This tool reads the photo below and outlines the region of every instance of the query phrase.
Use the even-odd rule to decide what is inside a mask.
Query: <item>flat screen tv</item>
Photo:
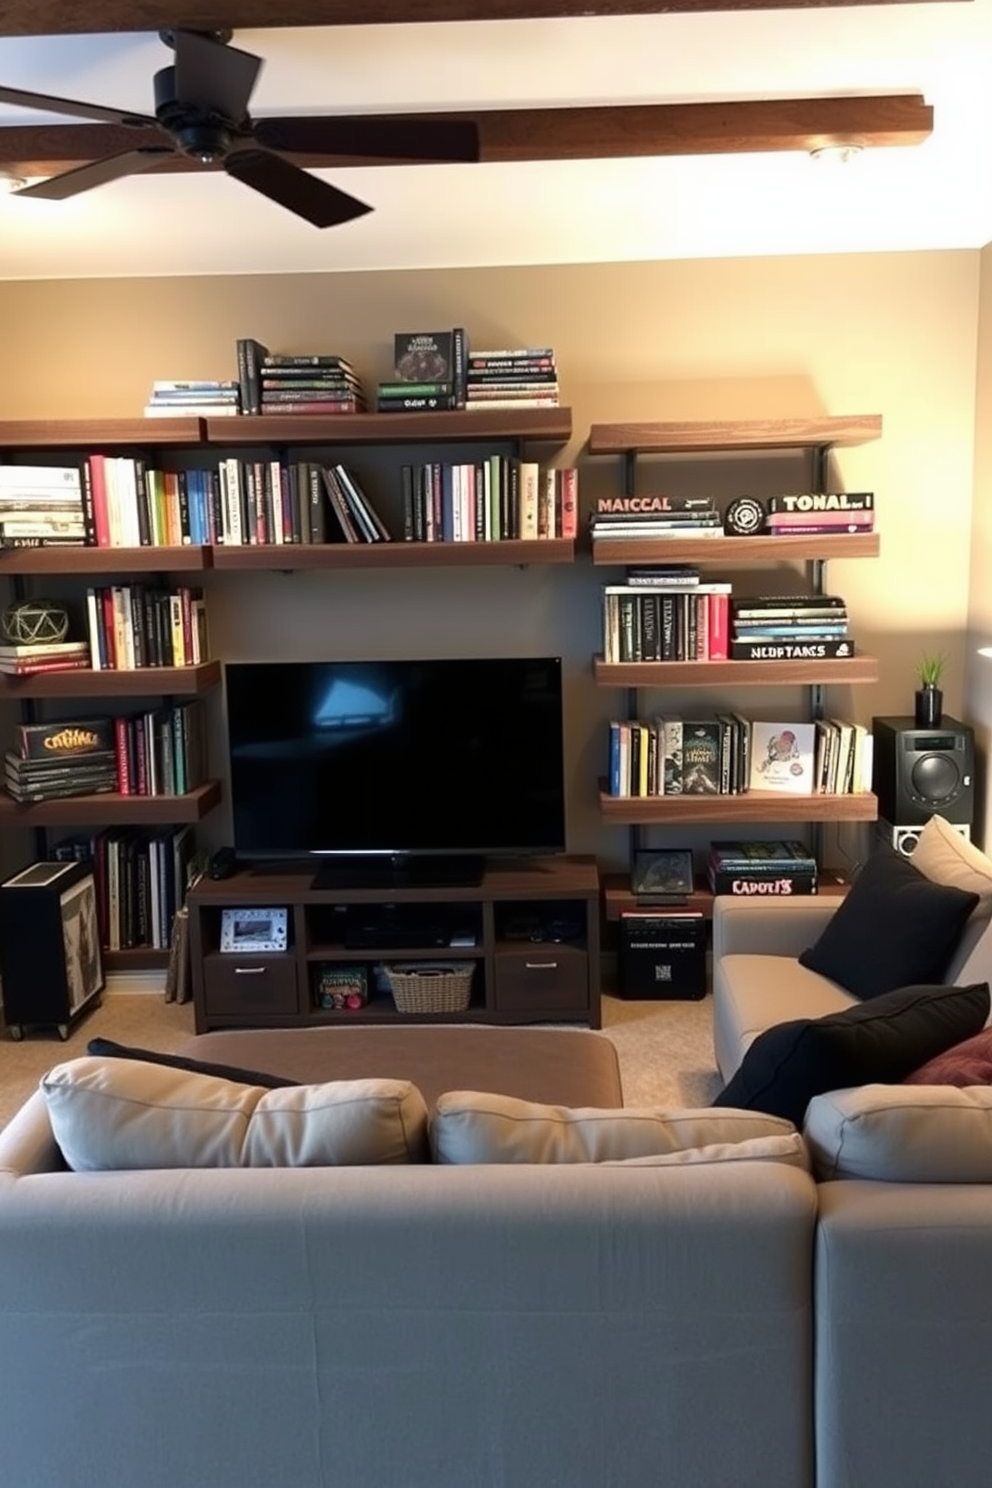
[[[231,662],[224,671],[235,858],[269,869],[306,860],[328,885],[478,882],[486,857],[561,852],[565,846],[562,677],[560,657],[518,657],[452,660]]]

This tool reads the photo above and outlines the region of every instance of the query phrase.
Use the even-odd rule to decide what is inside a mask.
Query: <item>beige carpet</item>
[[[653,1002],[625,1001],[609,996],[603,998],[604,1032],[617,1044],[626,1105],[706,1106],[722,1086],[713,1061],[711,1038],[711,997],[699,1002]],[[96,1035],[168,1052],[194,1032],[192,1004],[167,1003],[157,994],[114,993],[105,995],[100,1004],[77,1024],[67,1041],[61,1041],[55,1031],[39,1030],[17,1043],[4,1030],[0,1038],[0,1127],[6,1123],[37,1085],[40,1078],[52,1065],[84,1053],[87,1041]]]

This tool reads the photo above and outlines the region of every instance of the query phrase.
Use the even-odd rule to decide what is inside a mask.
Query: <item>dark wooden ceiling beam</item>
[[[671,105],[481,111],[433,116],[474,120],[479,126],[482,162],[582,159],[807,150],[834,143],[859,143],[869,147],[911,146],[921,143],[933,130],[933,110],[919,95],[903,95]],[[73,165],[144,145],[163,145],[161,132],[113,125],[81,124],[0,127],[0,163],[27,176],[47,176]],[[410,164],[410,160],[368,160],[352,156],[293,154],[289,158],[309,168]],[[187,171],[209,169],[179,153],[155,169]]]
[[[198,30],[237,30],[323,26],[475,21],[534,18],[556,18],[779,9],[816,9],[884,3],[905,3],[901,0],[664,0],[664,4],[643,0],[473,0],[422,0],[415,6],[407,0],[288,0],[214,0],[205,4],[200,0],[91,0],[83,6],[67,5],[64,0],[9,0],[0,6],[0,36],[36,36],[66,34],[153,31],[168,27]],[[965,3],[969,0],[947,0],[951,3]]]

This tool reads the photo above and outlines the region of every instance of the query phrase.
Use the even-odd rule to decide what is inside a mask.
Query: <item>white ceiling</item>
[[[376,209],[345,227],[317,230],[220,173],[140,175],[59,203],[0,196],[0,279],[350,270],[982,247],[992,236],[992,0],[946,3],[705,14],[243,31],[233,43],[267,59],[250,106],[253,115],[700,101],[852,94],[921,93],[934,110],[934,135],[921,146],[868,152],[846,166],[826,165],[794,154],[348,169],[321,173]],[[0,39],[0,83],[86,101],[152,113],[152,74],[172,57],[155,34]],[[56,116],[0,107],[0,122],[53,123]]]

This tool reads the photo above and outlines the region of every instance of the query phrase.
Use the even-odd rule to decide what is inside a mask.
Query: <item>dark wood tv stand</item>
[[[506,1024],[558,1021],[601,1027],[599,919],[601,886],[594,857],[556,856],[488,864],[478,885],[391,890],[314,888],[314,874],[240,872],[225,880],[201,879],[187,897],[196,1032],[232,1027],[319,1026],[404,1021],[476,1022]],[[410,962],[475,961],[470,1007],[462,1014],[415,1015],[398,1012],[389,993],[376,991],[373,968],[377,963]],[[222,913],[225,909],[280,907],[288,910],[288,948],[284,951],[251,953],[220,951]],[[370,997],[367,1006],[352,1010],[326,1010],[318,1007],[314,992],[320,966],[362,964],[369,972]]]

